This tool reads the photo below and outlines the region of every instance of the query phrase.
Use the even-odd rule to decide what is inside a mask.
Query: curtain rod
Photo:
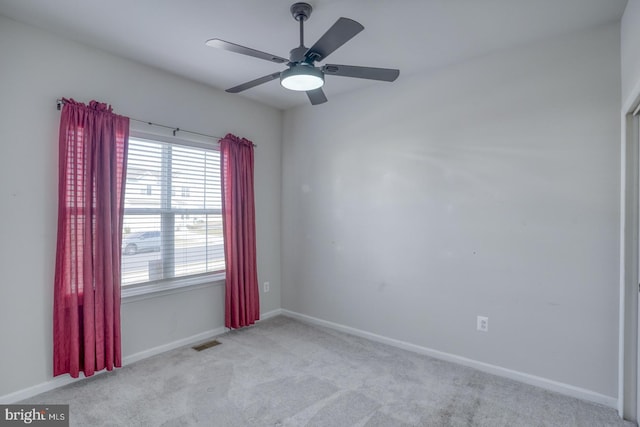
[[[172,130],[173,136],[175,137],[177,132],[183,132],[201,136],[219,140],[223,138],[222,137],[191,131],[183,129],[177,127],[173,127],[155,123],[130,117],[129,119],[137,122]],[[62,105],[66,102],[62,99],[56,99],[57,110],[61,110]],[[257,144],[253,144],[254,147],[257,147]]]

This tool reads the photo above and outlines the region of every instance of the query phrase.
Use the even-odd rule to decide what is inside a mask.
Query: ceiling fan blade
[[[330,64],[327,64],[322,67],[322,70],[325,74],[348,77],[385,81],[392,82],[398,78],[400,71],[396,69],[354,66]]]
[[[212,47],[222,49],[228,51],[246,55],[269,61],[277,63],[287,63],[289,60],[278,56],[263,52],[243,46],[239,45],[219,39],[214,38],[206,41],[205,45]]]
[[[267,82],[271,81],[280,77],[280,71],[272,74],[265,76],[259,78],[242,84],[225,90],[230,93],[238,93],[243,91],[254,87]]]
[[[327,99],[321,87],[317,89],[306,92],[310,101],[312,105],[316,105],[321,104],[327,102]]]
[[[334,24],[305,54],[305,58],[312,61],[321,61],[352,38],[365,28],[359,23],[353,20],[347,18],[341,17]]]

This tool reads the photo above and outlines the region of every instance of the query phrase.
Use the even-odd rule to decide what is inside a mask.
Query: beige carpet
[[[40,395],[22,403],[70,403],[70,419],[73,426],[365,426],[486,426],[490,427],[563,426],[633,426],[618,418],[614,409],[578,400],[446,362],[280,316],[261,322],[253,327],[228,333],[217,338],[222,344],[199,352],[187,346],[128,366],[122,369]]]

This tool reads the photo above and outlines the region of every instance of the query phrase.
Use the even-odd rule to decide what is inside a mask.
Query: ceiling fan
[[[393,69],[331,64],[326,64],[321,67],[316,67],[315,62],[321,61],[365,28],[359,23],[344,17],[339,18],[311,48],[304,47],[304,22],[309,18],[312,11],[312,6],[301,1],[291,6],[290,11],[295,20],[299,22],[300,42],[299,46],[291,50],[289,59],[284,58],[219,39],[215,38],[207,41],[205,45],[250,56],[280,64],[287,63],[288,69],[273,73],[225,90],[230,93],[238,93],[243,91],[279,78],[282,86],[290,90],[306,92],[311,103],[315,105],[325,103],[327,99],[322,89],[325,75],[331,75],[393,82],[399,75],[399,70]]]

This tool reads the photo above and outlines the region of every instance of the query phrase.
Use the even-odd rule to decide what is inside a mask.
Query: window
[[[217,147],[180,141],[167,142],[148,138],[131,137],[129,143],[122,242],[122,286],[133,288],[145,284],[189,282],[199,278],[206,282],[214,273],[224,271],[224,258],[221,209],[220,158]]]

